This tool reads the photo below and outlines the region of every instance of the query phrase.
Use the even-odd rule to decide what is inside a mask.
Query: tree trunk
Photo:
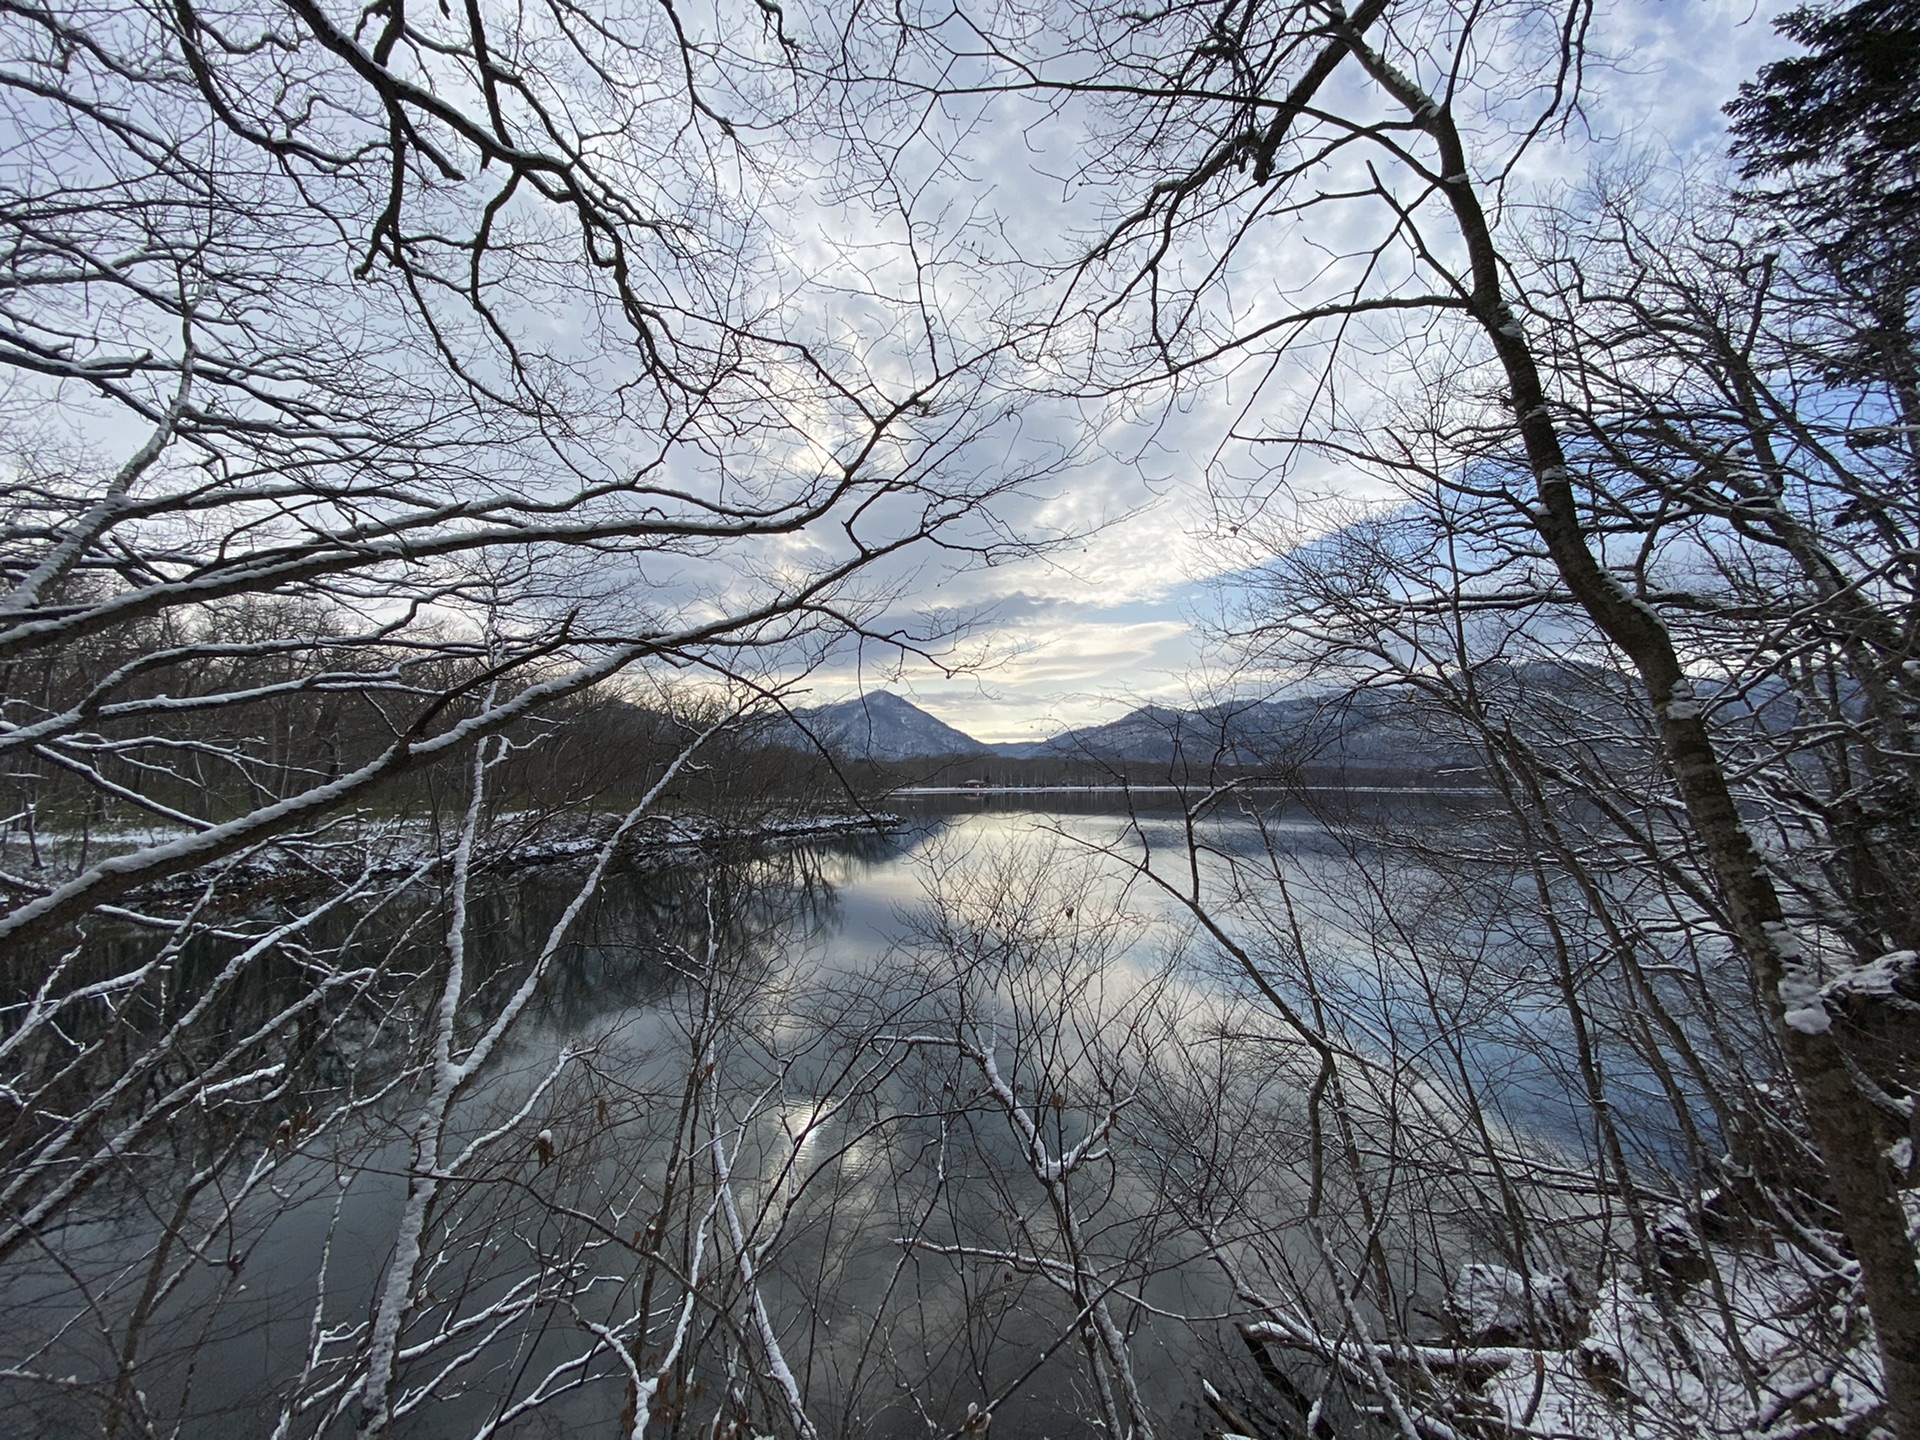
[[[1626,589],[1594,556],[1588,545],[1565,456],[1529,343],[1501,288],[1499,256],[1450,113],[1355,40],[1355,50],[1370,72],[1435,140],[1449,205],[1471,261],[1470,309],[1497,352],[1536,489],[1529,515],[1575,601],[1636,668],[1657,716],[1666,757],[1692,826],[1707,854],[1737,939],[1751,966],[1806,1109],[1808,1123],[1827,1167],[1835,1208],[1858,1260],[1883,1362],[1887,1424],[1903,1440],[1920,1440],[1920,1268],[1891,1167],[1880,1152],[1873,1111],[1856,1086],[1818,996],[1818,983],[1788,922],[1772,877],[1741,816],[1667,627],[1655,609]]]

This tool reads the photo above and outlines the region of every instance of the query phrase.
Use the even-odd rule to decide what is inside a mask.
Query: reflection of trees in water
[[[1006,1078],[1023,1094],[1039,1088],[1046,1143],[1103,1123],[1100,1064],[1125,1050],[1122,1031],[1166,1024],[1156,985],[1110,1014],[1091,989],[1133,936],[1121,924],[1059,923],[1059,912],[1038,912],[1011,933],[973,924],[969,941],[936,930],[864,971],[812,971],[765,947],[745,970],[723,965],[674,996],[692,1073],[661,1057],[655,1030],[613,1038],[574,1075],[555,1130],[558,1167],[592,1172],[575,1193],[646,1196],[645,1205],[624,1215],[668,1251],[671,1264],[641,1264],[630,1286],[647,1309],[701,1265],[701,1298],[684,1346],[657,1377],[655,1418],[663,1425],[703,1425],[716,1414],[766,1432],[798,1431],[793,1393],[819,1434],[895,1434],[963,1424],[970,1406],[995,1408],[1000,1433],[1080,1433],[1113,1375],[1109,1349],[1082,1339],[1090,1317],[1112,1325],[1121,1355],[1148,1312],[1097,1293],[1113,1282],[1153,1284],[1167,1265],[1167,1229],[1150,1187],[1103,1144],[1084,1145],[1065,1175],[1042,1179],[1023,1131],[990,1082],[979,1027],[1000,1027]],[[1074,1276],[1055,1284],[1054,1248],[1066,1242]],[[729,1203],[743,1216],[740,1235],[730,1234]]]
[[[1088,983],[1130,943],[1122,925],[1007,904],[863,969],[817,968],[807,944],[836,914],[831,875],[847,849],[797,849],[614,878],[556,956],[532,1016],[448,1110],[392,1338],[386,1424],[429,1435],[651,1418],[654,1433],[888,1433],[964,1424],[970,1406],[993,1409],[1001,1434],[1071,1432],[1112,1405],[1117,1375],[1156,1370],[1131,1356],[1177,1254],[1152,1172],[1119,1163],[1104,1139],[1050,1178],[1014,1117],[1031,1109],[1052,1154],[1102,1125],[1134,1147],[1151,1143],[1144,1109],[1116,1129],[1100,1098],[1140,1067],[1128,1048],[1166,1022],[1152,985],[1111,1013]],[[423,896],[312,940],[355,985],[285,1043],[273,1084],[179,1110],[15,1257],[9,1272],[7,1411],[43,1433],[135,1431],[184,1419],[187,1433],[326,1433],[365,1426],[382,1295],[391,1291],[432,1067],[435,987],[445,973],[444,908]],[[477,884],[467,933],[473,976],[454,1027],[456,1060],[500,1011],[571,897],[570,878],[555,873]],[[210,1030],[228,1038],[303,995],[299,966],[233,984]],[[115,1017],[131,1047],[179,1017],[159,1004]],[[233,954],[215,943],[190,968],[217,975]],[[996,1062],[1016,1097],[1010,1107],[988,1078]]]
[[[832,856],[854,855],[871,863],[893,850],[887,839],[862,838],[822,845],[714,849],[703,864],[685,863],[630,870],[610,876],[558,960],[539,999],[539,1013],[562,1030],[576,1029],[620,1010],[653,1001],[684,976],[686,954],[705,946],[710,917],[727,928],[719,943],[739,955],[789,943],[834,925],[838,902],[828,872]],[[489,888],[475,914],[474,939],[492,987],[514,984],[514,962],[534,952],[573,892],[563,877],[542,870],[508,876]]]
[[[313,1311],[316,1265],[331,1271],[334,1299],[363,1309],[391,1203],[395,1140],[408,1097],[429,1073],[435,988],[445,969],[445,886],[418,883],[311,916],[289,911],[217,928],[128,925],[40,968],[72,989],[56,1002],[16,955],[5,1054],[10,1095],[3,1151],[10,1190],[6,1233],[5,1410],[45,1432],[140,1429],[179,1414],[207,1422],[254,1391],[279,1394],[302,1367],[299,1318]],[[596,898],[542,980],[543,1023],[566,1033],[664,998],[689,975],[686,957],[705,945],[712,920],[720,953],[750,954],[823,924],[832,904],[821,856],[797,848],[617,874]],[[454,1028],[458,1048],[483,1031],[576,891],[578,875],[551,871],[475,878],[468,949],[473,973]],[[504,1162],[448,1194],[444,1214],[453,1236],[493,1190],[538,1198]],[[519,1082],[520,1057],[506,1056],[498,1077],[476,1085],[468,1118],[498,1113]],[[478,1266],[461,1284],[470,1303],[513,1284]],[[229,1363],[258,1340],[270,1353]]]
[[[476,880],[448,1055],[457,1071],[537,972],[527,1015],[466,1084],[437,1090],[433,1052],[447,972],[446,908],[425,898],[352,919],[310,942],[358,987],[284,1033],[285,1075],[181,1108],[8,1262],[8,1414],[48,1434],[187,1422],[185,1433],[537,1433],[544,1428],[664,1435],[953,1433],[987,1413],[998,1435],[1185,1433],[1199,1366],[1243,1433],[1278,1433],[1314,1410],[1340,1433],[1369,1433],[1377,1346],[1412,1347],[1449,1406],[1469,1406],[1496,1371],[1447,1367],[1482,1340],[1449,1307],[1465,1262],[1567,1289],[1565,1310],[1505,1316],[1513,1350],[1569,1365],[1598,1294],[1626,1294],[1634,1215],[1660,1203],[1676,1125],[1718,1140],[1696,1076],[1681,1074],[1665,1111],[1643,1090],[1656,1068],[1631,1006],[1590,962],[1568,1003],[1549,946],[1593,931],[1565,879],[1530,897],[1499,820],[1301,833],[1293,816],[1259,805],[1196,834],[1199,868],[1127,869],[1178,834],[1159,821],[1065,830],[1117,838],[1103,855],[1068,843],[919,843],[928,898],[900,945],[863,963],[817,943],[841,915],[835,874],[862,855],[842,846],[716,856],[710,864],[612,875],[539,971],[580,879],[562,870]],[[203,1037],[207,1054],[304,992],[281,971],[235,983]],[[1568,1043],[1586,1035],[1607,1117],[1640,1163],[1625,1194],[1594,1134],[1558,1117],[1598,1114]],[[1142,897],[1183,872],[1201,888],[1184,939]],[[94,1030],[138,1055],[178,1012],[156,1007]],[[1675,987],[1673,1012],[1689,1045],[1735,1045],[1694,1026]],[[1806,1353],[1844,1357],[1858,1336],[1797,1338]],[[181,974],[219,974],[232,946],[181,962]],[[1647,1260],[1691,1304],[1667,1267],[1675,1236]],[[385,1418],[367,1420],[376,1376]]]

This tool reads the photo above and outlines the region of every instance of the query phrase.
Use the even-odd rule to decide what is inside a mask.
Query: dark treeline
[[[17,753],[5,776],[11,800],[8,827],[24,845],[33,831],[101,833],[169,820],[217,823],[332,782],[370,763],[402,738],[430,741],[544,677],[538,666],[502,683],[481,645],[461,642],[403,643],[379,626],[356,634],[337,614],[269,597],[214,605],[97,633],[83,641],[0,666],[0,686],[19,725],[58,723],[71,728],[63,748]],[[741,811],[773,801],[851,799],[825,760],[762,744],[751,726],[729,721],[720,703],[629,696],[617,682],[560,699],[506,729],[509,747],[495,777],[494,805],[584,816],[620,812],[638,800],[693,737],[718,724],[698,759],[675,778],[674,805],[697,811]],[[464,802],[457,778],[432,767],[393,778],[369,797],[378,815],[431,815]],[[150,713],[165,706],[170,724],[157,734]]]

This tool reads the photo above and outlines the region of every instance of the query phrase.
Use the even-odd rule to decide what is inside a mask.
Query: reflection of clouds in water
[[[562,1045],[582,1053],[477,1185],[437,1219],[435,1293],[497,1294],[528,1279],[537,1254],[600,1322],[632,1321],[635,1244],[663,1214],[670,1245],[687,1245],[714,1177],[696,1141],[721,1129],[769,1306],[820,1415],[885,1416],[904,1386],[949,1427],[1058,1347],[995,1418],[997,1435],[1056,1433],[1090,1414],[1072,1304],[1052,1282],[1062,1237],[1028,1142],[957,1040],[984,1041],[1054,1162],[1117,1119],[1071,1190],[1093,1237],[1087,1260],[1137,1333],[1140,1372],[1170,1408],[1186,1395],[1199,1342],[1176,1316],[1224,1307],[1216,1275],[1194,1262],[1193,1225],[1217,1221],[1284,1256],[1300,1202],[1306,1057],[1272,1013],[1245,1004],[1177,905],[1128,869],[1143,838],[1173,880],[1185,837],[1178,815],[1143,796],[1137,817],[1117,813],[1111,801],[1043,812],[966,799],[924,812],[894,847],[821,846],[702,871],[627,875],[610,893],[541,1016],[524,1026],[463,1110],[462,1135],[501,1123],[535,1089]],[[329,1271],[328,1315],[346,1325],[377,1278],[397,1202],[402,1130],[379,1121],[343,1160],[357,1173]],[[1298,896],[1350,931],[1364,917],[1340,912],[1342,855],[1312,823],[1281,815],[1225,815],[1208,825],[1207,883],[1220,887],[1229,858],[1260,858],[1269,839]],[[264,1228],[245,1261],[251,1296],[278,1293],[290,1328],[271,1353],[294,1368],[335,1193],[323,1174]],[[1462,1122],[1445,1088],[1367,1067],[1358,1053],[1341,1063],[1358,1103],[1402,1128],[1452,1137]],[[561,878],[521,883],[485,932],[484,967],[510,978],[514,947],[566,888]],[[585,1425],[611,1422],[621,1398],[612,1382],[582,1392],[572,1413]],[[738,1312],[740,1284],[715,1250],[707,1259],[714,1314]],[[722,1332],[704,1338],[693,1373],[716,1385],[729,1373]],[[558,1331],[506,1328],[497,1345],[562,1345]],[[213,1342],[198,1360],[219,1369],[237,1354],[241,1340]],[[1195,1155],[1220,1168],[1212,1189],[1187,1183]],[[421,1432],[451,1434],[468,1409],[452,1405]],[[719,967],[704,972],[709,904]],[[693,1119],[682,1120],[690,1073],[698,1078]]]

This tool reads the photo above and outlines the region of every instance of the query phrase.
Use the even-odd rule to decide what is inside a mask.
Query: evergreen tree
[[[1805,222],[1829,233],[1828,239],[1859,242],[1876,235],[1913,248],[1915,226],[1920,220],[1920,0],[1866,0],[1844,9],[1802,6],[1776,21],[1777,28],[1808,51],[1764,67],[1727,108],[1733,121],[1734,151],[1747,178],[1783,177],[1787,183],[1774,192]]]
[[[1778,19],[1777,28],[1807,51],[1764,67],[1727,108],[1732,121],[1733,151],[1747,179],[1764,182],[1749,197],[1781,221],[1780,239],[1804,251],[1821,277],[1812,287],[1825,314],[1824,361],[1836,381],[1888,385],[1898,428],[1869,427],[1856,437],[1857,445],[1894,445],[1920,471],[1920,356],[1916,356],[1915,298],[1920,295],[1920,0],[1865,0],[1846,8],[1803,6]]]

